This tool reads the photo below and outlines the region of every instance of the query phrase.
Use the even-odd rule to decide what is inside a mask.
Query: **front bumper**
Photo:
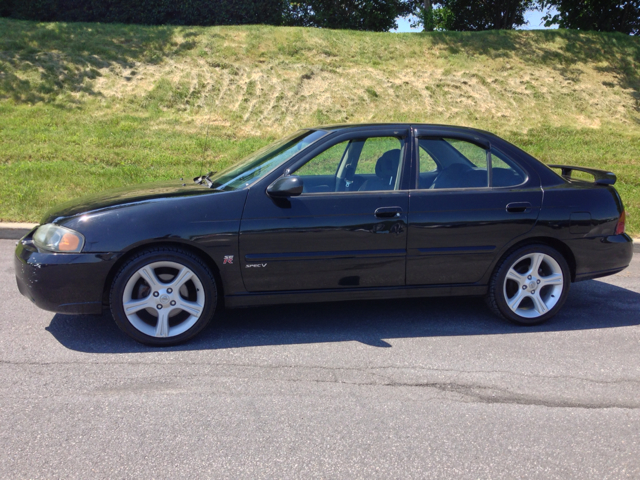
[[[102,313],[104,287],[109,272],[115,261],[114,255],[97,253],[63,254],[40,252],[32,243],[30,234],[18,242],[14,259],[16,279],[20,293],[42,309],[65,314],[98,314]]]

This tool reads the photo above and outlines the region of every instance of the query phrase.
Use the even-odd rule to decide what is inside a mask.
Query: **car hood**
[[[58,223],[63,220],[72,217],[106,209],[110,209],[138,203],[174,198],[217,194],[223,193],[192,182],[174,181],[166,181],[113,189],[75,199],[58,205],[47,212],[42,219],[41,224],[50,223]]]

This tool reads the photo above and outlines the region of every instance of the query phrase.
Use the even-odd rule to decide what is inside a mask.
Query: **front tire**
[[[563,305],[568,295],[571,280],[569,267],[563,256],[556,250],[546,245],[535,244],[522,247],[513,252],[504,259],[494,273],[491,280],[487,297],[487,302],[492,311],[503,318],[522,325],[536,325],[542,323],[556,315]]]
[[[181,343],[193,337],[207,325],[213,316],[217,302],[217,290],[215,280],[210,270],[200,258],[182,249],[170,247],[149,248],[137,254],[130,259],[120,268],[113,281],[110,294],[111,311],[116,323],[122,331],[140,343],[153,346],[169,346]]]

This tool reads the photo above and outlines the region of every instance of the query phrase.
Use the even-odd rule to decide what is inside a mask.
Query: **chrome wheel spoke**
[[[543,299],[538,295],[536,294],[537,295],[532,295],[531,298],[533,302],[535,310],[540,314],[538,315],[544,315],[549,310]]]
[[[169,309],[162,309],[158,311],[158,315],[156,327],[155,332],[156,337],[169,337]]]
[[[519,273],[513,268],[511,268],[508,272],[506,278],[510,280],[512,280],[517,283],[520,288],[526,281],[526,277],[523,275]]]
[[[563,285],[563,278],[562,274],[556,273],[555,274],[549,275],[545,277],[540,278],[541,282],[540,287],[551,285]]]
[[[182,299],[176,304],[175,308],[181,309],[194,316],[195,317],[199,317],[202,311],[202,306],[196,302],[192,302]]]
[[[156,305],[153,304],[153,297],[149,296],[142,299],[133,299],[123,304],[125,313],[128,315],[139,311],[146,308],[152,308]]]
[[[516,311],[525,296],[523,290],[519,290],[517,294],[513,297],[507,300],[508,305],[511,310]]]
[[[174,278],[170,283],[171,287],[177,290],[188,281],[191,279],[194,274],[191,270],[186,267],[183,267]]]
[[[154,290],[160,287],[161,283],[160,279],[156,275],[154,269],[149,266],[145,266],[138,271],[140,275],[147,283]]]
[[[538,271],[545,257],[545,255],[541,253],[534,253],[531,259],[531,268],[529,274],[534,275],[538,275]]]

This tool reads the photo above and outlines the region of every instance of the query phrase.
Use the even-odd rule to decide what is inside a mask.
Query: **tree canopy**
[[[420,19],[416,22],[427,30],[443,30],[476,31],[498,29],[512,29],[525,24],[524,12],[531,9],[554,9],[545,18],[546,26],[557,25],[562,28],[601,31],[613,31],[636,35],[640,33],[640,0],[376,0],[163,0],[143,1],[121,0],[0,0],[0,16],[43,21],[75,21],[117,23],[199,25],[221,25],[266,24],[374,31],[388,31],[397,27],[397,18],[414,14]]]
[[[387,31],[397,27],[396,18],[408,15],[413,12],[413,4],[408,0],[302,0],[290,2],[288,11],[285,13],[284,24],[298,26],[308,26],[339,29],[348,29],[374,31]]]
[[[0,0],[5,3],[0,8],[0,15],[21,19],[45,21],[71,21],[117,23],[128,23],[152,25],[168,24],[181,25],[209,25],[266,24],[281,25],[283,12],[288,4],[288,0],[162,0],[144,1],[122,0]]]
[[[525,24],[524,13],[535,5],[535,0],[441,0],[437,2],[432,2],[428,0],[415,0],[415,8],[423,26],[428,30],[438,29],[445,30],[472,31],[499,29],[511,29]]]
[[[640,0],[630,0],[626,1],[614,0],[541,0],[541,7],[554,7],[558,14],[550,14],[545,17],[545,26],[557,25],[561,28],[584,30],[618,32],[636,35],[640,34]]]

